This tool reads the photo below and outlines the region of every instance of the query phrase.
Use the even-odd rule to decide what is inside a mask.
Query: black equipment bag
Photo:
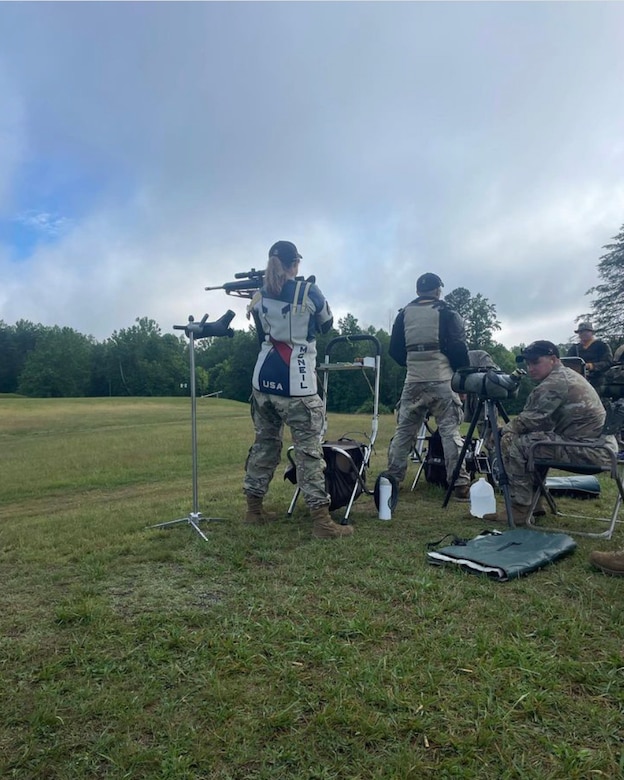
[[[366,487],[366,467],[362,468],[366,455],[366,446],[359,442],[344,437],[336,441],[323,443],[323,453],[326,464],[325,477],[326,489],[330,496],[330,511],[340,508],[348,504],[355,489],[355,501]]]
[[[424,461],[423,468],[426,481],[431,484],[440,486],[446,489],[448,485],[442,441],[439,431],[436,429],[428,439],[428,446]]]
[[[334,441],[325,441],[322,446],[325,463],[325,484],[326,490],[330,497],[330,503],[329,512],[347,506],[355,490],[355,501],[366,488],[366,467],[365,463],[367,445],[345,437]],[[297,484],[296,466],[292,463],[285,469],[284,478],[289,480],[293,484]]]
[[[424,458],[423,469],[426,481],[431,484],[443,487],[444,489],[448,489],[448,482],[442,440],[438,429],[436,429],[428,439],[428,447]],[[469,444],[465,454],[464,465],[472,480],[476,473],[480,469],[474,454],[476,442],[474,438]]]
[[[603,376],[603,382],[602,395],[614,399],[624,398],[624,364],[619,364],[608,369]]]
[[[609,400],[605,403],[606,413],[606,418],[602,433],[608,435],[618,435],[624,428],[624,398],[619,398],[616,400]]]

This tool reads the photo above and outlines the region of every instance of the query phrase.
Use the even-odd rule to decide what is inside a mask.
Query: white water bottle
[[[487,514],[492,514],[496,512],[496,501],[493,486],[482,477],[478,481],[472,484],[470,488],[470,515],[480,518]]]
[[[385,477],[381,476],[379,480],[379,513],[378,515],[380,520],[391,520],[391,509],[390,504],[392,496],[392,489],[391,482]]]

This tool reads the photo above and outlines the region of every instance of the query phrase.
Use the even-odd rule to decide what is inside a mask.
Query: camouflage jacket
[[[520,434],[537,431],[551,431],[563,438],[578,440],[593,440],[600,436],[605,420],[605,410],[595,389],[578,373],[560,364],[555,366],[549,375],[535,387],[527,399],[524,409],[520,414],[504,426],[503,432],[509,431]]]

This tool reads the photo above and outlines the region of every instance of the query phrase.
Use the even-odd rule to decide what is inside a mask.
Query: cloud
[[[278,238],[294,240],[303,254],[302,273],[314,273],[338,317],[350,312],[363,324],[388,329],[398,308],[413,298],[416,276],[429,269],[442,275],[447,292],[462,285],[494,302],[504,329],[497,336],[509,346],[538,337],[562,341],[572,337],[575,317],[587,310],[601,249],[624,222],[621,74],[624,58],[619,37],[624,11],[620,4],[492,3],[134,3],[0,4],[0,95],[6,108],[0,126],[0,220],[17,221],[44,237],[16,261],[14,238],[0,236],[0,318],[67,325],[101,339],[145,315],[167,328],[207,312],[216,319],[229,305],[238,313],[233,325],[245,328],[244,304],[203,288],[232,279],[235,272],[264,267],[268,248]]]
[[[26,228],[50,238],[56,238],[69,229],[71,221],[65,217],[47,212],[26,211],[18,214],[13,220]]]

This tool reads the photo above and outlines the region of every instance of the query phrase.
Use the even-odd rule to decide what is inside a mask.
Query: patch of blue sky
[[[88,214],[108,184],[108,175],[93,169],[81,169],[76,160],[57,158],[25,162],[14,175],[10,200],[12,207],[9,213],[0,214],[0,243],[8,249],[9,256],[16,262],[27,260],[38,247],[55,243],[68,233],[76,224]]]
[[[45,211],[30,210],[16,214],[8,219],[0,219],[0,242],[9,248],[11,258],[16,261],[25,260],[32,254],[39,245],[53,243],[63,236],[71,227],[72,221],[66,217]]]

